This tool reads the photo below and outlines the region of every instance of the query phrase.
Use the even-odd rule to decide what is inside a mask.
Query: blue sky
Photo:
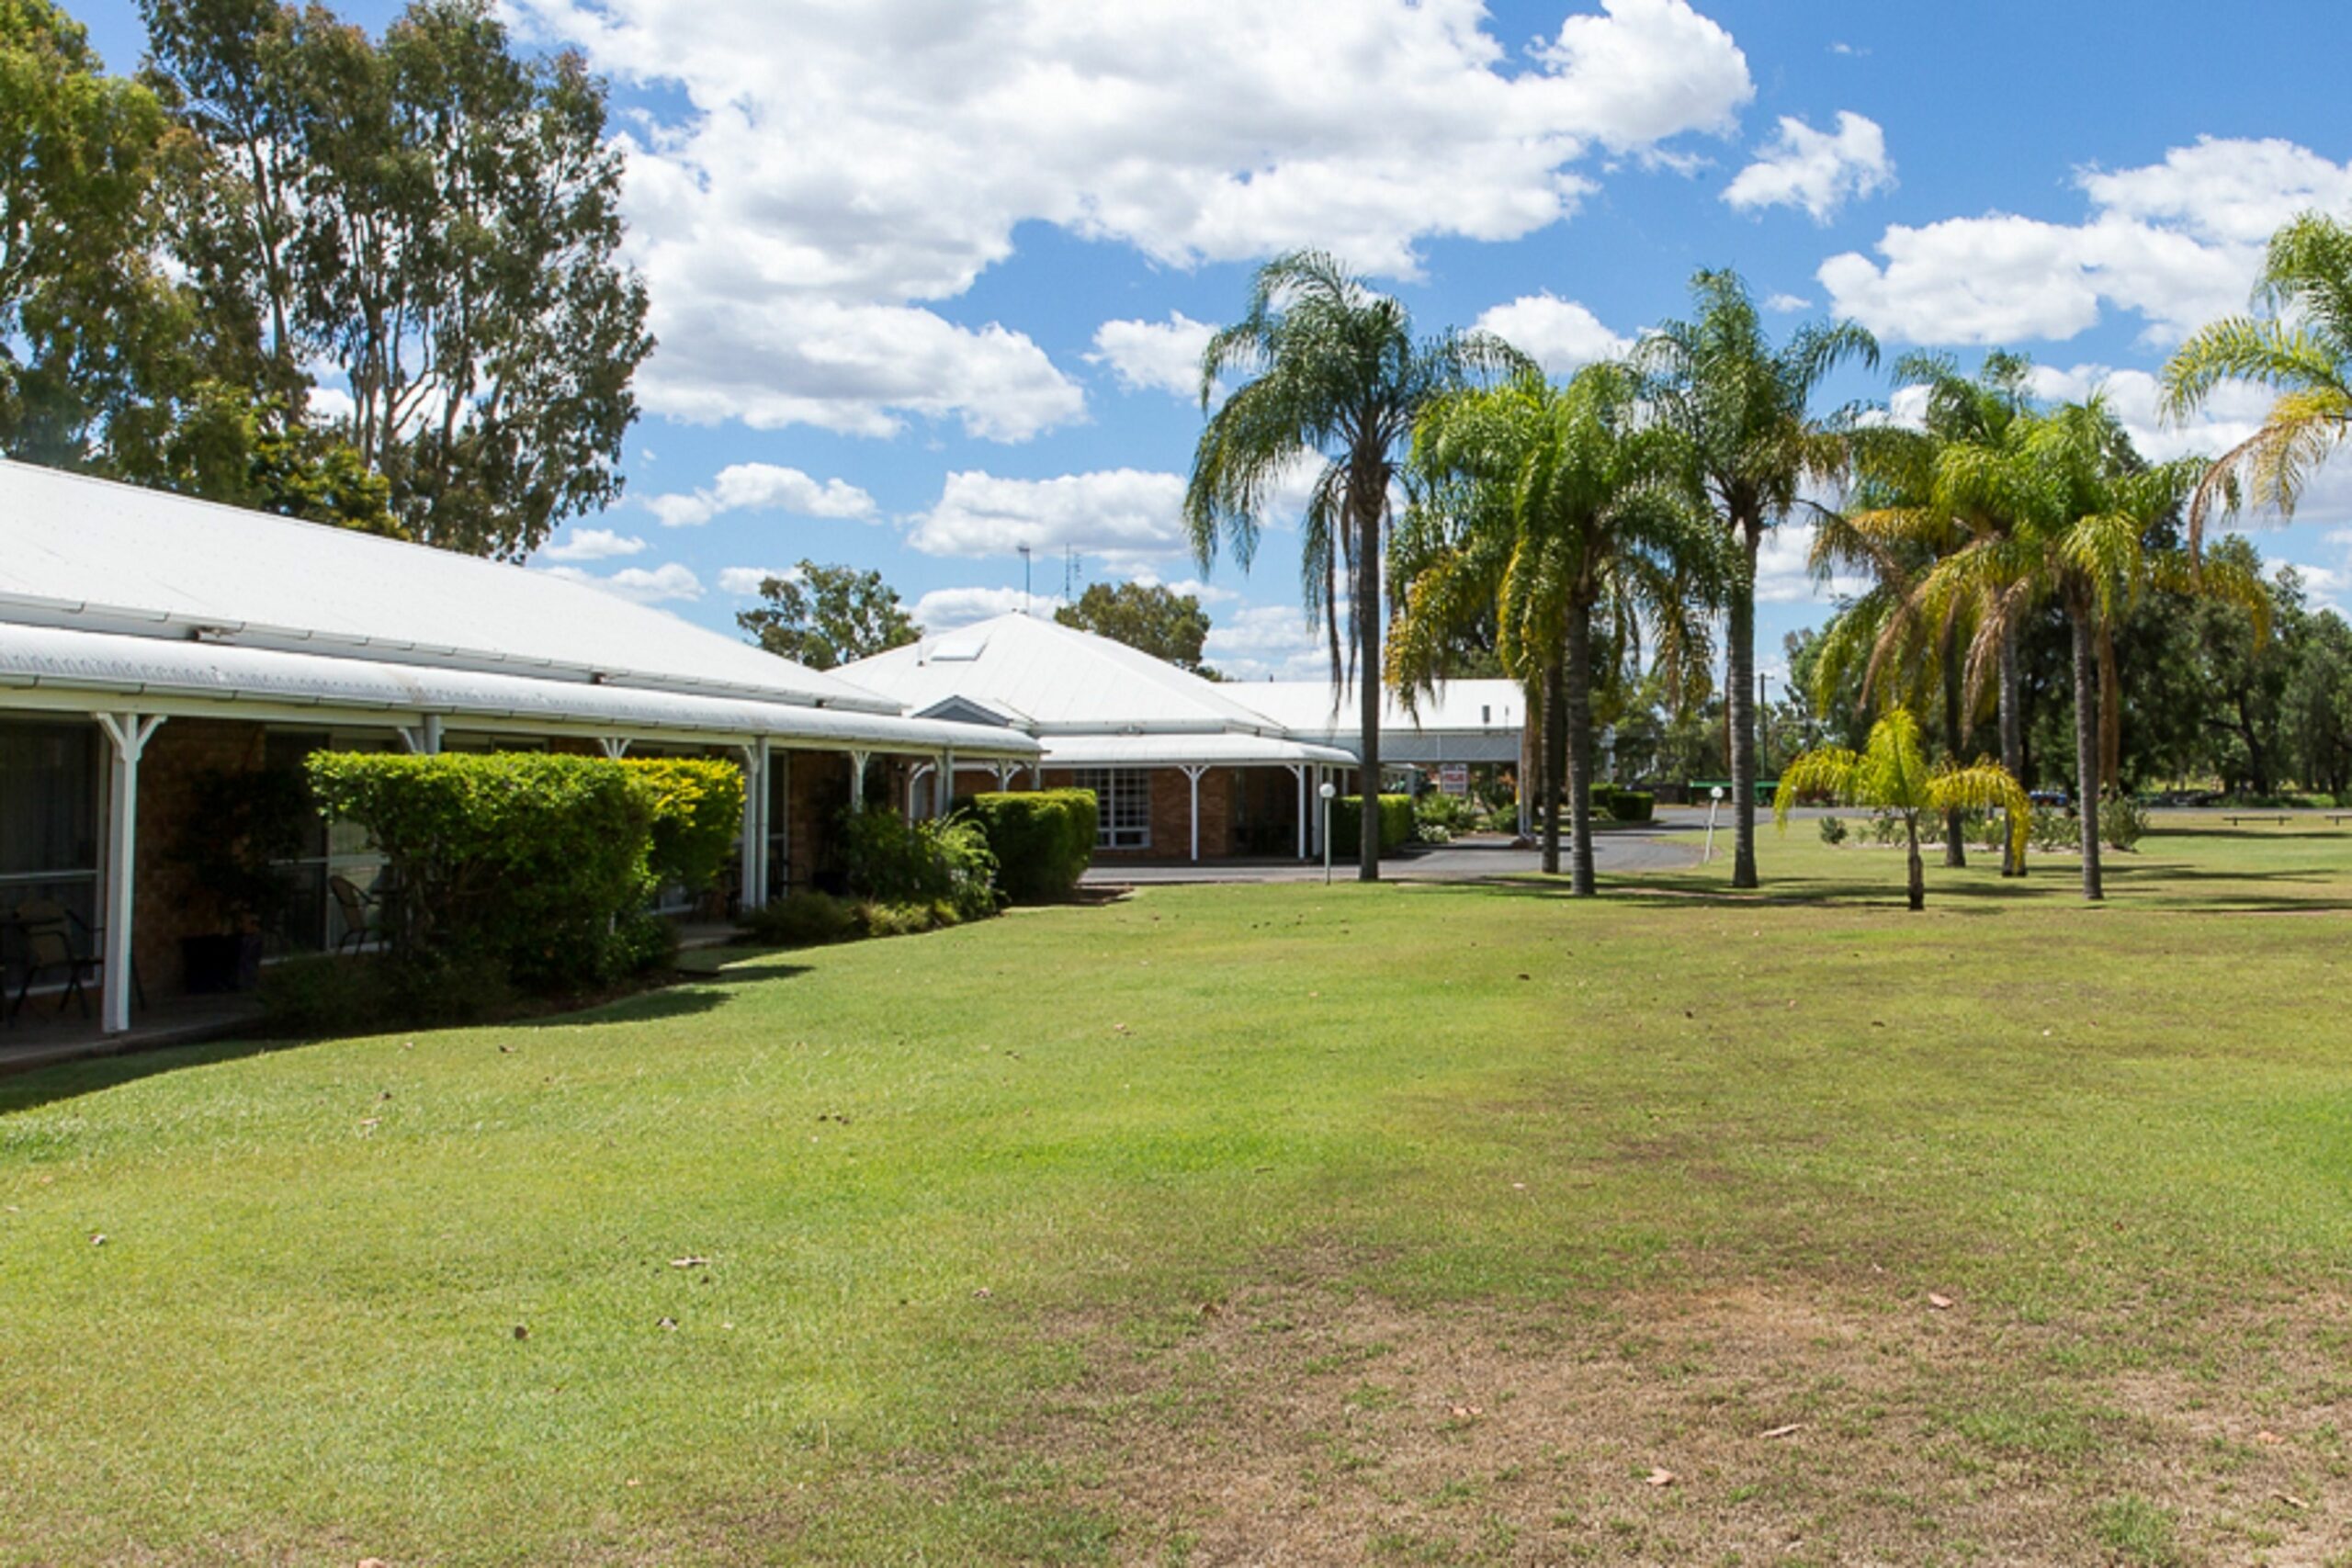
[[[1605,0],[1482,6],[1459,0],[1152,0],[1115,6],[949,0],[509,0],[509,16],[535,46],[577,45],[615,82],[615,130],[630,145],[631,256],[647,273],[662,348],[645,369],[623,503],[565,529],[539,560],[729,629],[753,578],[804,558],[879,568],[935,627],[1018,603],[1026,541],[1040,600],[1060,590],[1072,555],[1081,581],[1201,577],[1179,545],[1173,505],[1202,419],[1183,370],[1206,327],[1237,315],[1256,262],[1301,243],[1335,248],[1408,301],[1422,326],[1492,324],[1562,370],[1680,310],[1695,267],[1737,267],[1782,328],[1832,311],[1861,319],[1889,346],[2030,352],[2056,396],[2102,384],[2154,452],[2218,449],[2260,413],[2259,397],[2224,397],[2197,427],[2160,428],[2147,377],[2184,330],[2241,303],[2265,233],[2303,207],[2352,213],[2352,139],[2334,48],[2339,6],[2280,0],[2241,13],[2187,4],[1930,6],[1783,0]],[[1320,674],[1317,637],[1298,612],[1297,550],[1278,522],[1250,574],[1224,560],[1207,576],[1212,660],[1240,674]],[[2290,525],[2256,527],[2265,555],[2302,565],[2318,598],[2352,603],[2352,472],[2338,471]],[[1766,664],[1777,664],[1779,634],[1823,616],[1794,530],[1764,563]],[[142,45],[133,6],[73,3],[113,66],[129,69]],[[1838,398],[1903,400],[1886,378],[1851,374]],[[391,8],[368,3],[345,14],[379,25]]]

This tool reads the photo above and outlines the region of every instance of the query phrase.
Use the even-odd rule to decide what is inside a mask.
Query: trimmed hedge
[[[394,965],[419,976],[492,961],[520,985],[544,989],[605,982],[657,958],[661,942],[640,917],[653,884],[652,858],[657,822],[671,823],[673,852],[687,870],[707,858],[707,844],[729,812],[719,775],[691,764],[671,764],[662,787],[649,782],[645,768],[603,759],[532,753],[404,755],[321,752],[307,762],[312,792],[327,816],[363,826],[390,863],[383,927]],[[740,812],[740,774],[731,797]]]
[[[1411,840],[1416,825],[1414,796],[1408,795],[1391,794],[1379,796],[1380,849],[1385,855]],[[1329,832],[1333,858],[1347,860],[1360,855],[1362,805],[1360,796],[1340,796],[1331,802]]]
[[[1065,789],[1020,793],[984,793],[971,798],[970,810],[998,862],[998,891],[1013,903],[1046,902],[1069,897],[1091,863],[1099,826],[1099,806],[1092,791]]]
[[[1595,807],[1606,807],[1612,819],[1623,822],[1647,822],[1654,819],[1655,795],[1649,793],[1612,786],[1596,786],[1593,793]]]

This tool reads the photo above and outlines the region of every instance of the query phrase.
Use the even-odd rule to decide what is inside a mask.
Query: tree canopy
[[[738,626],[766,651],[822,671],[918,640],[923,631],[901,607],[899,597],[876,570],[860,570],[845,565],[821,565],[804,558],[790,575],[766,577],[761,583],[759,606],[737,613]]]
[[[1115,585],[1098,583],[1090,585],[1074,604],[1064,604],[1054,612],[1057,623],[1103,636],[1211,680],[1218,676],[1203,662],[1204,643],[1212,624],[1196,595],[1179,594],[1164,585],[1131,581]]]

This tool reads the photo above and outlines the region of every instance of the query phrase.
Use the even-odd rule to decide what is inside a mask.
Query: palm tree
[[[1717,577],[1718,536],[1687,481],[1690,469],[1679,432],[1643,417],[1640,378],[1624,365],[1597,364],[1557,389],[1532,372],[1503,387],[1456,394],[1432,403],[1416,430],[1411,464],[1419,494],[1396,548],[1404,609],[1389,647],[1387,678],[1409,699],[1433,682],[1464,618],[1492,605],[1502,664],[1525,682],[1539,670],[1546,700],[1545,749],[1556,759],[1565,745],[1575,894],[1593,893],[1591,697],[1596,671],[1621,669],[1645,622],[1657,631],[1662,660],[1677,681],[1688,662],[1705,660],[1691,608]],[[1557,871],[1557,794],[1546,788],[1545,870]]]
[[[2192,413],[2222,382],[2238,378],[2272,388],[2278,393],[2259,430],[2215,461],[2194,492],[2189,510],[2189,547],[2193,556],[2199,549],[2204,521],[2217,500],[2225,513],[2234,510],[2242,483],[2253,502],[2290,516],[2312,469],[2352,434],[2352,227],[2315,212],[2288,222],[2270,240],[2254,298],[2260,315],[2233,316],[2201,328],[2183,344],[2163,370],[2166,413],[2177,418]]]
[[[1202,403],[1208,421],[1197,446],[1183,510],[1195,554],[1205,572],[1223,540],[1247,570],[1257,546],[1262,508],[1305,452],[1324,460],[1305,514],[1302,540],[1303,592],[1309,614],[1321,614],[1329,630],[1335,690],[1360,671],[1362,813],[1360,878],[1377,881],[1379,851],[1382,560],[1399,446],[1429,403],[1490,371],[1520,369],[1526,362],[1497,339],[1480,333],[1415,338],[1408,310],[1397,300],[1374,293],[1329,254],[1301,251],[1269,261],[1257,274],[1244,319],[1215,333],[1202,358]],[[1352,639],[1343,664],[1338,609],[1344,587]],[[1230,374],[1249,378],[1210,413],[1222,379]]]
[[[1838,367],[1855,358],[1874,367],[1879,355],[1875,339],[1860,326],[1846,321],[1808,324],[1776,349],[1770,344],[1744,282],[1730,271],[1702,271],[1692,278],[1693,320],[1666,322],[1645,335],[1636,351],[1637,363],[1651,376],[1650,396],[1686,436],[1713,508],[1742,558],[1726,593],[1728,662],[1726,700],[1735,814],[1734,886],[1758,886],[1755,848],[1755,565],[1764,532],[1795,510],[1805,484],[1841,476],[1849,458],[1847,419],[1815,420],[1809,412],[1814,394]]]
[[[1877,578],[1876,585],[1834,621],[1815,675],[1826,692],[1859,665],[1865,702],[1894,674],[1904,679],[1902,700],[1916,705],[1940,699],[1947,751],[1955,758],[1964,753],[1971,716],[1978,712],[1988,670],[1996,676],[2002,766],[2023,776],[2022,681],[2018,640],[2027,596],[1989,591],[1972,601],[1949,603],[1939,623],[1924,622],[1911,591],[1932,563],[1973,539],[2001,539],[2014,532],[2022,497],[2030,488],[2017,441],[2033,407],[2027,386],[2031,363],[2022,356],[1998,351],[1987,355],[1976,378],[1962,378],[1947,355],[1914,355],[1896,364],[1897,382],[1923,387],[1928,394],[1921,429],[1879,426],[1854,434],[1855,491],[1849,510],[1825,517],[1815,536],[1811,565],[1825,581],[1839,567],[1860,567]],[[1965,864],[1957,813],[1946,823],[1946,864]],[[2005,845],[2003,875],[2024,874],[2023,840],[2011,838]]]
[[[2012,840],[2024,836],[2030,807],[2021,786],[2008,771],[1986,760],[1964,767],[1951,760],[1930,770],[1921,752],[1917,722],[1906,708],[1895,705],[1874,724],[1862,752],[1832,747],[1806,752],[1782,771],[1774,800],[1774,819],[1784,832],[1790,810],[1802,796],[1828,795],[1844,803],[1895,811],[1906,827],[1908,908],[1923,910],[1925,887],[1918,827],[1921,812],[1954,814],[1971,809],[2005,808]]]
[[[2245,606],[2266,636],[2268,599],[2257,577],[2223,562],[2199,562],[2165,540],[2207,467],[2199,458],[2151,466],[2141,459],[2102,396],[2096,396],[2035,415],[2018,427],[2011,457],[1989,467],[2013,525],[2008,534],[1982,536],[1939,560],[1913,591],[1919,614],[1936,619],[1964,604],[1996,602],[2013,615],[2054,601],[2066,614],[2072,634],[2077,792],[2084,897],[2102,898],[2098,808],[2120,750],[2120,679],[2112,640],[2122,615],[2150,589],[2222,599]]]

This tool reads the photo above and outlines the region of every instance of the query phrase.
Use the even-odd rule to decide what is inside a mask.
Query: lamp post
[[[1327,886],[1331,883],[1331,844],[1329,828],[1331,804],[1338,793],[1335,785],[1327,780],[1318,786],[1318,794],[1322,806],[1322,834],[1326,879]]]
[[[1715,830],[1717,812],[1726,795],[1725,787],[1716,784],[1711,791],[1711,801],[1702,863],[1712,862],[1712,846]]]

